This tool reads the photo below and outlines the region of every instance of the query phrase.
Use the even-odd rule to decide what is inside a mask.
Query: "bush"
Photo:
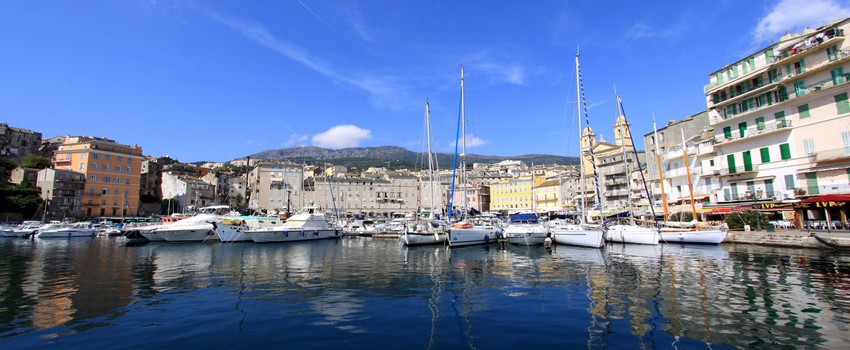
[[[669,221],[672,221],[689,222],[693,220],[693,213],[689,212],[679,212],[671,215],[670,214]]]
[[[734,213],[727,215],[724,221],[726,222],[730,229],[743,229],[745,225],[749,225],[753,230],[757,229],[757,222],[759,222],[762,229],[766,229],[769,222],[768,217],[765,215],[758,214],[755,210],[749,210],[739,213]]]
[[[22,188],[2,188],[0,191],[0,212],[17,213],[22,214],[24,218],[32,218],[36,213],[43,202],[40,196],[40,191],[34,189]]]

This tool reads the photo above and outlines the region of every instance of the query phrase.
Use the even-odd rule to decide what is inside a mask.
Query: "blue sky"
[[[267,149],[311,145],[333,148],[394,145],[422,151],[425,98],[429,99],[438,150],[452,152],[460,94],[460,66],[465,66],[467,126],[470,153],[508,156],[535,153],[577,155],[574,56],[579,47],[592,128],[607,140],[613,140],[611,129],[616,118],[614,87],[619,91],[636,138],[652,130],[652,113],[661,124],[705,110],[704,87],[711,73],[771,43],[787,31],[795,32],[850,15],[850,4],[840,0],[644,1],[335,1],[313,0],[261,1],[12,1],[3,2],[0,20],[0,122],[41,132],[47,137],[69,134],[107,137],[125,144],[141,144],[146,155],[169,155],[182,161],[229,160]]]

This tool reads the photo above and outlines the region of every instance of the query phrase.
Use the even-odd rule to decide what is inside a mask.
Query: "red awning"
[[[801,203],[825,202],[850,202],[850,194],[830,194],[806,199],[801,201]]]

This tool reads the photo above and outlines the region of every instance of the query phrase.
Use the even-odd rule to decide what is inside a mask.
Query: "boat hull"
[[[289,230],[284,229],[280,230],[244,231],[244,233],[253,241],[257,243],[281,243],[307,241],[329,239],[334,239],[342,236],[342,230],[336,229],[306,229],[308,230],[295,229]]]
[[[404,244],[409,246],[426,245],[430,245],[445,244],[446,240],[446,234],[434,233],[430,234],[426,233],[405,233],[400,236],[400,238]]]
[[[244,225],[236,225],[218,224],[216,228],[219,238],[223,242],[250,242],[253,240],[244,232],[246,228]]]
[[[156,229],[157,230],[152,231],[161,237],[166,241],[171,242],[214,242],[220,240],[212,224],[204,224],[200,225],[187,225],[179,227],[172,227]]]
[[[36,229],[27,229],[23,230],[17,229],[11,229],[13,230],[8,230],[0,231],[0,237],[9,238],[26,238],[28,237],[36,231]]]
[[[607,228],[606,236],[608,241],[634,244],[655,245],[659,244],[660,235],[656,229],[644,227],[627,225],[614,225]]]
[[[600,228],[590,228],[579,225],[569,225],[552,228],[553,240],[558,244],[598,248],[603,246],[605,242],[605,232]]]
[[[517,227],[510,225],[504,230],[504,235],[507,239],[509,243],[514,244],[530,246],[535,245],[542,245],[549,232],[547,228],[541,226],[527,227]]]
[[[68,230],[46,231],[38,232],[37,237],[42,239],[47,238],[67,238],[90,237],[95,237],[97,233],[97,230],[89,229],[91,230]]]
[[[718,244],[723,242],[727,236],[727,232],[717,229],[712,229],[708,230],[662,230],[660,234],[660,240],[665,243],[679,243],[702,244]]]
[[[455,247],[490,244],[495,243],[502,233],[501,230],[495,227],[484,227],[474,226],[470,228],[451,228],[449,231],[449,244],[451,247]]]

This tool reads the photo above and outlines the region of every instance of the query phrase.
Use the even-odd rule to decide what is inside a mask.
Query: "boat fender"
[[[489,234],[487,234],[486,236],[485,234],[484,241],[484,242],[489,243],[490,237],[489,239]]]
[[[300,232],[301,236],[305,236],[305,232],[303,230],[301,231]]]
[[[314,230],[313,233],[315,236],[318,236],[319,234],[318,230]]]
[[[288,237],[288,231],[285,231],[284,233],[285,237]]]

